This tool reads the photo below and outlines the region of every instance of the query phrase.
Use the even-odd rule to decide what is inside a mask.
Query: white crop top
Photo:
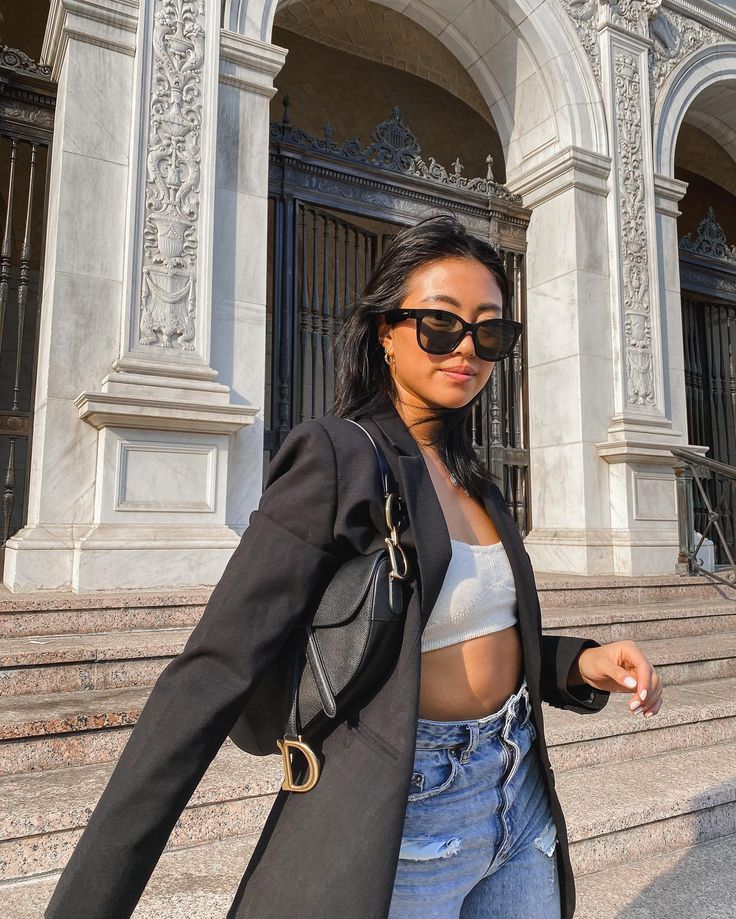
[[[421,636],[421,651],[428,651],[509,627],[517,621],[517,602],[513,573],[505,550],[501,542],[485,545],[470,544],[451,538],[452,554],[441,590]]]

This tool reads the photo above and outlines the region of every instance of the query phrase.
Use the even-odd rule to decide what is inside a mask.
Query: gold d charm
[[[277,740],[277,745],[282,753],[284,764],[284,780],[281,787],[285,790],[305,792],[313,788],[318,780],[320,771],[319,763],[313,751],[302,739],[300,734],[297,739],[289,739]],[[294,784],[289,748],[299,749],[307,760],[309,771],[305,782],[300,785]]]

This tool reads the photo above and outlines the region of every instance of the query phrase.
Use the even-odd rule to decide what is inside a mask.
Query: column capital
[[[649,23],[657,14],[663,0],[599,0],[600,4],[598,26],[599,32],[609,28],[642,45],[653,48],[654,42],[649,36]]]
[[[58,81],[69,40],[74,39],[130,55],[135,55],[139,5],[138,0],[51,0],[40,60],[52,67],[52,80]]]
[[[605,197],[608,191],[608,180],[612,158],[571,145],[557,153],[545,162],[529,171],[509,178],[507,185],[510,190],[522,196],[525,206],[532,208],[574,187]]]
[[[260,94],[271,98],[276,92],[273,82],[274,77],[279,73],[286,59],[288,49],[272,44],[259,41],[225,29],[220,30],[220,69],[219,76],[220,82],[232,85],[240,89]]]
[[[654,182],[655,204],[657,212],[666,216],[677,218],[681,213],[677,206],[685,194],[689,183],[665,175],[654,173]]]

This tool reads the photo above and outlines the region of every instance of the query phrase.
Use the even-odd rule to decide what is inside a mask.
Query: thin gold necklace
[[[447,468],[434,451],[432,451],[427,447],[417,441],[418,444],[421,450],[426,453],[433,456],[437,463],[441,468],[443,472],[447,474],[448,479],[451,485],[455,487],[459,487],[460,483],[456,476],[450,471]],[[470,496],[469,489],[465,488],[463,489],[465,493],[469,498]]]

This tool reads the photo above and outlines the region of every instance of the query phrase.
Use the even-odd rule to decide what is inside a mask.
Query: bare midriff
[[[507,628],[422,653],[419,710],[419,717],[441,721],[480,718],[501,708],[508,697],[518,689],[525,671],[518,623]],[[427,465],[445,516],[450,538],[469,543],[487,545],[501,540],[484,506],[444,480],[436,464],[428,459]]]

